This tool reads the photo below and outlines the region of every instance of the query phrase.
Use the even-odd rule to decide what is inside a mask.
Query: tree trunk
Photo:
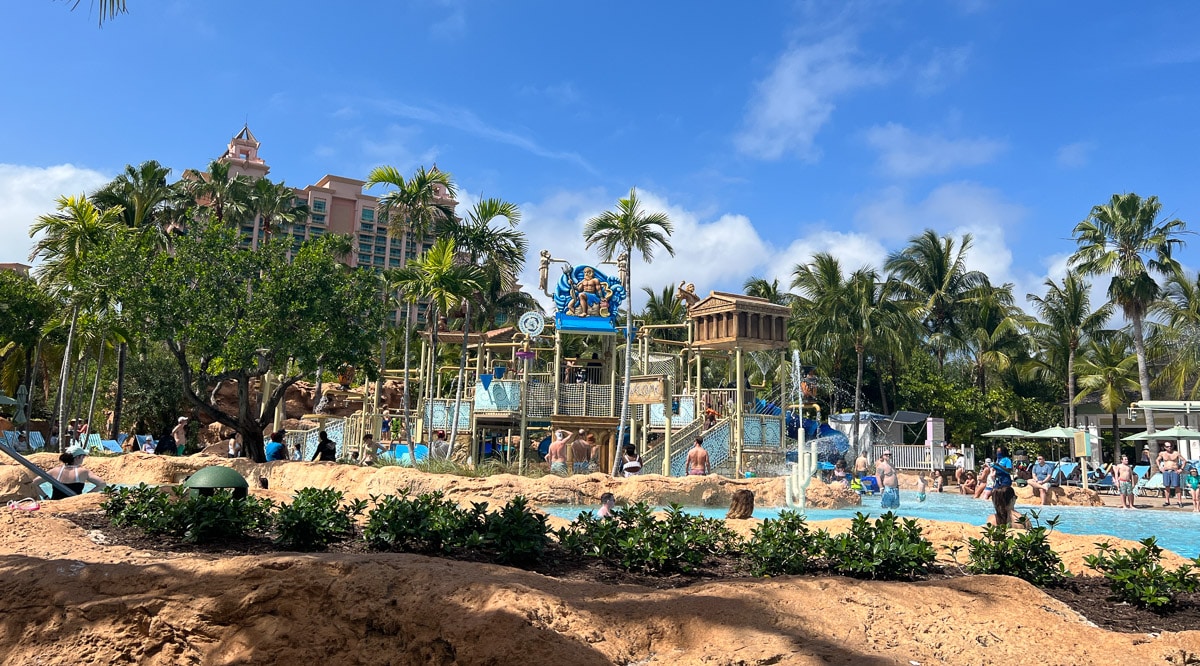
[[[621,476],[621,456],[617,454],[623,445],[628,423],[629,411],[628,393],[630,385],[632,354],[632,294],[631,287],[632,281],[630,277],[629,283],[626,287],[626,313],[624,373],[621,409],[618,432],[614,448],[612,475],[616,477]],[[666,411],[665,417],[670,419],[670,410]],[[626,252],[631,253],[631,248],[627,245]]]
[[[883,370],[883,363],[877,361],[878,378],[881,406],[881,413],[886,414],[891,411],[888,407],[885,388],[885,384]]]
[[[119,436],[123,402],[125,368],[128,346],[126,342],[122,341],[119,346],[118,354],[117,382],[115,391],[113,413],[113,424],[110,435],[110,439],[116,440]]]
[[[35,393],[38,363],[40,359],[43,340],[40,336],[34,350],[32,359],[27,359],[27,364],[29,368],[27,375],[27,400],[25,408],[26,419],[23,429],[27,443],[30,442],[29,435],[30,422],[32,421],[32,405]]]
[[[415,466],[415,446],[412,436],[412,429],[410,425],[410,407],[409,378],[410,362],[409,358],[411,331],[411,316],[412,304],[406,304],[405,310],[404,333],[405,337],[404,344],[404,354],[403,365],[404,369],[403,380],[403,426],[405,430],[405,438],[410,454],[410,466]],[[395,427],[393,423],[393,433]]]
[[[1114,446],[1114,454],[1113,463],[1116,464],[1120,462],[1121,456],[1121,441],[1119,435],[1119,430],[1117,418],[1117,413],[1114,411],[1111,415],[1112,419],[1112,423]]]
[[[860,433],[861,388],[863,372],[864,358],[864,349],[862,345],[856,345],[857,365],[854,401],[854,411],[852,428],[854,439],[854,449],[858,452],[862,451],[859,439]]]
[[[1076,349],[1074,342],[1069,347],[1068,353],[1067,382],[1067,392],[1068,420],[1067,427],[1075,427],[1075,377],[1074,370]],[[1114,419],[1114,430],[1116,427],[1116,422]],[[1117,444],[1119,452],[1119,440]],[[1120,461],[1118,456],[1117,461]]]
[[[467,359],[470,322],[470,301],[468,300],[465,307],[462,345],[456,387],[456,397],[453,410],[451,414],[450,451],[447,457],[451,457],[455,446],[458,431],[459,413],[461,407],[463,387],[465,380],[465,367]]]
[[[66,348],[63,355],[62,367],[60,373],[59,405],[58,410],[59,452],[63,451],[70,444],[64,444],[67,434],[67,403],[66,398],[71,349],[79,310],[78,305],[74,305]]]
[[[92,425],[91,421],[94,420],[95,406],[99,383],[100,378],[103,365],[104,347],[103,338],[99,345],[96,366],[96,371],[86,421],[89,426],[89,434],[96,430]]]
[[[1150,379],[1148,370],[1143,332],[1143,319],[1141,313],[1135,313],[1131,318],[1133,333],[1133,340],[1137,359],[1140,390],[1142,400],[1150,401]],[[1151,474],[1158,472],[1157,458],[1159,449],[1157,440],[1150,440],[1149,444],[1151,451]],[[1143,409],[1147,432],[1151,433],[1155,431],[1153,420],[1153,411],[1148,407]]]

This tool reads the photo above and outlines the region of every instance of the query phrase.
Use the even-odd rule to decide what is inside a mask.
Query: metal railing
[[[878,460],[884,450],[890,450],[892,454],[892,464],[895,468],[903,470],[935,470],[940,471],[954,466],[953,461],[948,460],[946,446],[939,444],[931,445],[883,445],[877,444],[872,449],[873,460]],[[966,457],[966,469],[973,469],[975,464],[973,447],[968,446],[959,450],[959,454]]]

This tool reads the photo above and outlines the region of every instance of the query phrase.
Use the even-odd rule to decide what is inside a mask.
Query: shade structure
[[[0,392],[0,406],[16,406],[18,403],[18,401]]]
[[[1007,427],[1002,429],[989,432],[982,435],[984,437],[1006,437],[1021,438],[1030,437],[1033,433],[1014,427]]]
[[[1172,439],[1200,439],[1200,431],[1177,425],[1177,426],[1152,433],[1144,431],[1121,439],[1124,441],[1163,440]]]
[[[1059,426],[1045,429],[1028,435],[1031,438],[1051,439],[1068,438],[1073,438],[1076,433],[1083,431],[1073,428],[1068,428]]]

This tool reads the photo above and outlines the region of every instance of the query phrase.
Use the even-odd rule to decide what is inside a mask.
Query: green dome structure
[[[249,484],[239,473],[230,467],[215,465],[199,469],[186,479],[182,485],[192,493],[200,495],[212,495],[215,490],[222,489],[229,489],[233,491],[233,496],[237,498],[247,497]]]

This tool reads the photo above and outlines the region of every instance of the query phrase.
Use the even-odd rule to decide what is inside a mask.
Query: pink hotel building
[[[344,260],[351,266],[378,270],[403,266],[430,247],[435,240],[431,235],[419,240],[406,233],[402,238],[388,236],[387,225],[377,221],[377,197],[363,193],[365,181],[334,175],[325,175],[313,185],[295,189],[298,203],[306,204],[310,212],[308,220],[276,234],[291,233],[297,248],[306,239],[329,233],[348,235],[354,240],[353,252]],[[266,176],[270,168],[258,154],[260,144],[246,126],[231,140],[225,153],[219,160],[230,165],[231,175],[240,174],[255,180]],[[241,229],[247,245],[256,246],[264,237],[260,217],[242,223]],[[416,321],[424,321],[427,304],[419,302],[415,316]],[[438,184],[438,195],[450,199]],[[398,313],[392,312],[393,320],[398,321]]]

